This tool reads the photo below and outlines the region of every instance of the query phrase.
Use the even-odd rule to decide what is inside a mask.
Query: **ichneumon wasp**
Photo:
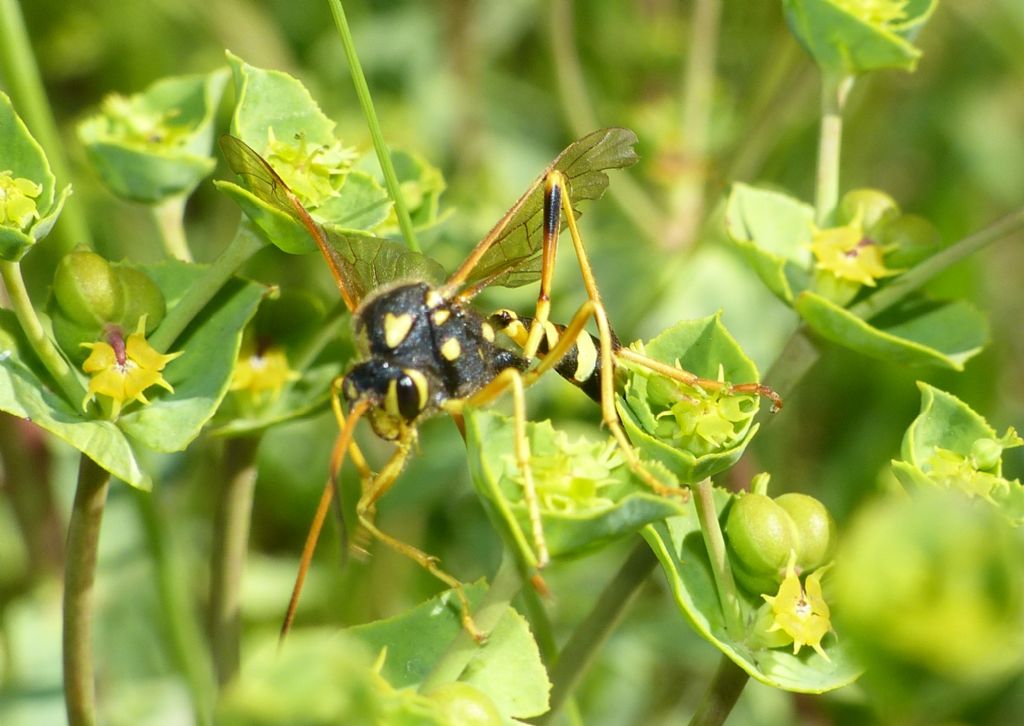
[[[631,165],[636,161],[634,132],[617,127],[594,131],[566,148],[480,241],[457,270],[439,285],[424,280],[432,262],[392,241],[321,226],[265,159],[236,136],[222,136],[221,147],[230,166],[255,196],[287,216],[302,223],[326,260],[345,304],[351,312],[360,359],[332,386],[332,403],[340,428],[330,463],[329,479],[305,544],[298,576],[282,629],[282,638],[290,627],[316,541],[338,484],[337,479],[346,454],[358,470],[363,488],[355,510],[361,529],[413,560],[451,587],[460,601],[462,625],[479,641],[484,636],[475,628],[460,581],[439,568],[437,559],[379,530],[374,521],[376,503],[396,481],[415,442],[418,422],[431,415],[447,411],[460,427],[463,407],[485,405],[509,390],[513,401],[516,461],[521,473],[537,568],[545,566],[548,558],[531,468],[526,426],[525,389],[547,370],[554,369],[600,404],[602,418],[632,470],[654,491],[667,496],[682,491],[665,485],[647,471],[622,429],[615,406],[615,367],[621,360],[638,365],[699,391],[716,390],[769,397],[777,410],[781,402],[771,389],[755,383],[734,384],[705,379],[622,346],[612,332],[576,222],[575,201],[598,198],[608,184],[607,170]],[[559,234],[564,226],[569,230],[587,298],[566,326],[549,322],[551,288]],[[533,316],[525,317],[504,309],[486,318],[469,304],[487,285],[514,287],[540,280],[540,287]],[[395,452],[375,474],[352,438],[357,422],[365,416],[376,434],[395,443]],[[496,342],[500,331],[521,348],[516,352]],[[597,329],[596,337],[585,329],[592,319]]]

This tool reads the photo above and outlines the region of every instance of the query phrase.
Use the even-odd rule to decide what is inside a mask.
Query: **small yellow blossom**
[[[163,377],[161,372],[167,363],[181,355],[181,351],[166,355],[158,353],[145,339],[145,316],[140,320],[136,332],[124,339],[120,330],[116,329],[108,334],[108,342],[83,343],[82,346],[90,349],[91,353],[83,364],[83,370],[91,375],[87,394],[83,401],[83,410],[98,394],[109,396],[112,401],[111,417],[117,419],[124,402],[134,400],[146,404],[150,403],[143,392],[155,384],[173,393],[173,388]]]
[[[794,654],[798,654],[801,646],[808,645],[826,660],[831,660],[821,646],[821,640],[831,631],[830,610],[823,597],[820,581],[826,568],[819,569],[807,577],[803,588],[796,572],[796,551],[791,552],[785,576],[775,596],[762,595],[763,599],[770,604],[774,617],[772,625],[768,628],[768,632],[782,631],[793,640]]]
[[[42,192],[42,187],[34,182],[26,178],[15,178],[10,170],[0,171],[0,225],[13,227],[20,230],[24,229],[29,226],[32,221],[40,216],[36,206],[35,198]]]
[[[895,273],[884,265],[883,251],[880,246],[865,236],[861,220],[861,214],[859,210],[856,218],[845,226],[822,229],[816,229],[812,237],[811,250],[816,260],[816,267],[820,270],[827,271],[841,280],[848,280],[864,285],[874,287],[877,279]]]
[[[339,187],[358,155],[354,148],[342,146],[340,140],[329,146],[311,144],[302,136],[290,141],[277,140],[272,128],[268,128],[268,146],[264,155],[288,185],[304,203],[311,207],[317,207],[333,196],[337,196]]]
[[[234,370],[230,390],[235,391],[249,391],[254,402],[263,398],[269,392],[271,401],[277,398],[285,384],[300,379],[300,374],[290,368],[284,351],[276,346],[262,351],[245,351],[241,353]]]

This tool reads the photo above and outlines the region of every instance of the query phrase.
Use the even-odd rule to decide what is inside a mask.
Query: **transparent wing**
[[[400,243],[361,232],[337,229],[319,225],[269,163],[242,140],[229,134],[220,138],[220,146],[229,165],[249,191],[265,203],[302,223],[316,243],[329,267],[344,301],[350,310],[354,310],[368,293],[384,284],[403,279],[421,280],[436,284],[443,280],[444,272],[438,263],[419,253],[412,252]]]
[[[624,128],[605,128],[591,133],[568,146],[537,179],[516,203],[474,249],[461,269],[455,273],[449,283],[488,284],[514,288],[539,279],[541,266],[539,258],[542,242],[544,179],[554,169],[564,174],[577,218],[579,213],[575,206],[580,200],[599,198],[610,182],[605,170],[633,165],[638,158],[634,147],[637,141],[636,133]]]

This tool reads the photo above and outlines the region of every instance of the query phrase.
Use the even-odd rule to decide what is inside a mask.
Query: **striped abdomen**
[[[598,338],[585,331],[581,331],[565,355],[553,367],[561,376],[581,389],[594,401],[600,402],[600,395],[602,368],[599,352],[600,343]],[[505,334],[521,347],[525,347],[533,321],[532,317],[518,316],[514,311],[503,309],[491,315],[488,320],[495,330]],[[556,345],[566,330],[566,326],[547,322],[538,349],[538,353],[545,354]],[[612,343],[613,351],[621,345],[613,335]]]

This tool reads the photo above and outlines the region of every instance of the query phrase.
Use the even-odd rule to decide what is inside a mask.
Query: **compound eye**
[[[388,412],[410,422],[417,418],[425,410],[429,396],[427,380],[423,374],[413,369],[403,369],[401,375],[394,379],[389,387],[386,405]]]

